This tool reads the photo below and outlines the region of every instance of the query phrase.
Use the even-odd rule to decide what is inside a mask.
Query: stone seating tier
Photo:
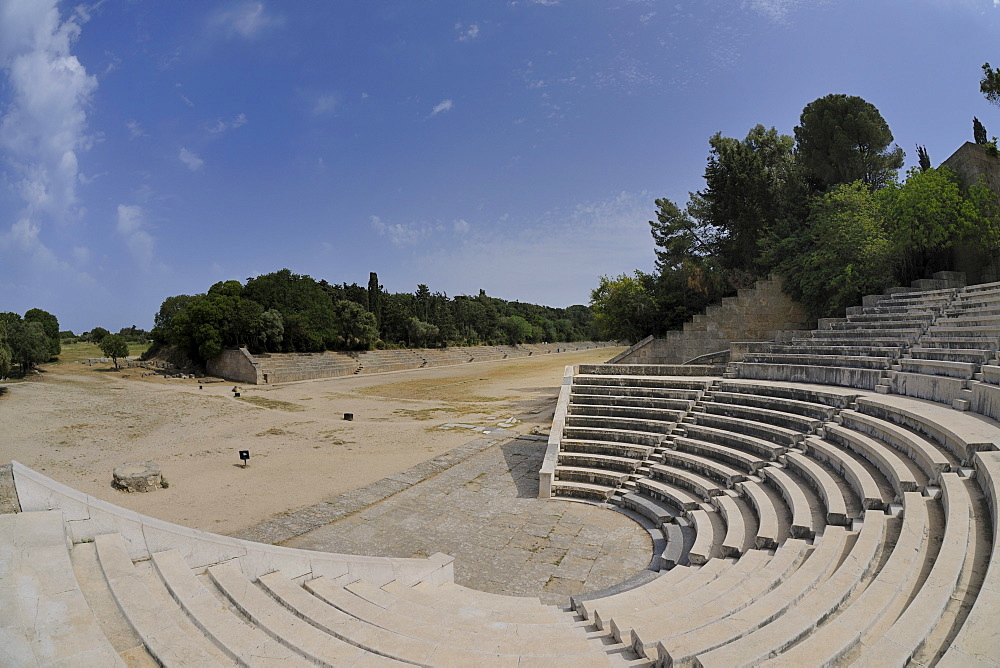
[[[898,366],[903,372],[930,375],[935,375],[968,380],[972,379],[980,366],[974,363],[958,361],[918,359],[911,358],[898,360]]]
[[[806,434],[812,433],[822,424],[822,420],[807,417],[793,413],[751,405],[747,405],[724,402],[719,404],[713,395],[713,402],[707,403],[700,407],[703,413],[741,419],[746,421],[767,424]]]
[[[667,449],[651,457],[661,465],[688,470],[716,481],[727,488],[732,488],[736,483],[747,479],[747,474],[743,469],[731,466],[714,458],[679,450]]]
[[[666,420],[650,419],[612,415],[600,415],[589,412],[585,414],[570,413],[566,417],[566,429],[574,428],[590,428],[608,430],[612,430],[616,432],[633,432],[652,435],[668,434],[672,431],[675,419]],[[670,416],[676,419],[676,414]]]
[[[713,402],[749,406],[777,411],[787,414],[793,414],[820,421],[829,421],[837,411],[834,407],[801,400],[770,396],[740,391],[713,391],[712,396]]]
[[[740,362],[738,366],[738,374],[740,378],[814,384],[836,385],[865,390],[874,390],[879,386],[884,385],[883,379],[886,372],[879,369],[869,369],[833,366],[823,366],[759,363]]]
[[[653,447],[626,443],[597,441],[591,441],[579,439],[563,438],[560,444],[560,452],[604,455],[641,460],[647,459],[653,453]]]
[[[583,482],[606,487],[616,488],[622,485],[628,477],[628,472],[605,469],[562,464],[556,470],[556,480],[560,482],[566,481],[573,482]]]
[[[632,629],[632,645],[634,650],[646,656],[647,649],[656,651],[658,666],[690,665],[697,656],[747,635],[781,615],[831,575],[849,553],[854,538],[842,527],[828,527],[812,552],[793,572],[776,586],[735,614],[727,612],[721,617],[695,628],[687,628],[685,624],[653,625]],[[703,617],[696,622],[703,623]]]
[[[685,411],[690,410],[694,403],[694,399],[677,399],[648,396],[631,396],[608,394],[599,394],[593,395],[584,393],[583,391],[574,389],[570,396],[570,405],[579,407],[586,405],[643,408],[679,411]]]
[[[605,404],[578,404],[571,399],[568,409],[568,416],[591,416],[607,418],[624,418],[640,420],[664,422],[676,422],[683,416],[687,409],[673,409],[627,406],[620,405],[616,402],[605,402]]]
[[[664,437],[664,433],[655,433],[621,429],[567,425],[563,431],[563,438],[568,439],[598,441],[604,441],[612,443],[622,443],[654,447],[659,445]]]
[[[774,461],[787,450],[787,446],[780,445],[749,434],[740,433],[723,428],[719,428],[701,424],[688,424],[682,423],[677,425],[674,435],[681,436],[744,451],[757,456],[769,462]]]
[[[983,365],[995,358],[996,351],[985,349],[958,349],[931,347],[913,347],[908,352],[913,359],[934,360],[939,360],[961,362]]]
[[[631,610],[611,616],[612,637],[618,640],[632,642],[641,634],[655,634],[654,626],[679,628],[696,620],[710,620],[723,614],[725,607],[736,614],[749,603],[742,596],[753,596],[774,586],[796,569],[811,548],[802,541],[790,539],[772,555],[767,551],[753,551],[744,555],[727,569],[681,597],[671,597],[668,593],[658,600],[642,601]],[[605,611],[598,609],[597,615]]]
[[[908,491],[925,490],[930,478],[923,468],[904,451],[897,450],[887,443],[865,433],[836,424],[828,424],[824,429],[824,441],[833,444],[843,450],[853,452],[873,465],[890,483],[897,497]],[[808,439],[805,443],[807,449],[812,445]]]
[[[559,453],[559,465],[574,467],[595,468],[630,473],[636,471],[641,465],[643,461],[632,458],[620,457],[610,455],[564,451]]]
[[[667,448],[700,456],[732,466],[747,474],[753,475],[762,467],[768,465],[770,461],[759,456],[740,449],[683,436],[675,436],[665,444]],[[661,462],[668,454],[664,452],[657,455],[652,455],[653,459],[659,458]]]
[[[782,446],[789,447],[795,446],[804,437],[803,433],[789,428],[741,418],[711,413],[690,413],[681,424],[691,423],[701,426],[730,431],[742,435],[750,436]]]
[[[877,567],[886,544],[887,524],[886,516],[877,510],[865,513],[863,526],[845,559],[829,577],[812,589],[788,611],[773,622],[756,629],[754,633],[744,634],[734,641],[697,656],[702,666],[743,666],[756,664],[791,646],[814,630],[820,623],[837,612],[856,590],[865,586],[869,577]],[[738,632],[744,631],[737,626]]]
[[[898,497],[889,482],[875,466],[849,449],[843,449],[824,439],[813,436],[804,440],[803,445],[804,452],[814,460],[822,462],[829,466],[850,484],[863,510],[884,509]]]

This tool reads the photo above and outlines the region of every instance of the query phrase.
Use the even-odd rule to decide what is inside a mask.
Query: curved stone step
[[[884,635],[865,649],[854,665],[867,666],[904,665],[921,647],[941,619],[946,607],[954,594],[964,565],[969,544],[972,518],[969,494],[962,479],[953,473],[941,474],[942,500],[946,514],[946,524],[940,550],[935,558],[930,572],[913,599],[902,614]]]
[[[101,569],[119,608],[129,623],[142,640],[147,650],[162,666],[198,665],[211,666],[223,665],[216,661],[205,644],[209,642],[205,637],[199,642],[177,626],[145,584],[133,565],[120,534],[106,534],[97,536],[94,541]]]
[[[908,598],[916,588],[925,564],[930,557],[928,547],[930,526],[927,505],[934,502],[915,492],[905,492],[903,502],[904,508],[900,533],[889,558],[873,581],[835,617],[822,624],[816,631],[765,665],[837,664],[859,644],[862,637],[881,621],[895,602]]]
[[[296,652],[278,643],[262,631],[246,623],[221,604],[220,600],[201,583],[176,550],[153,553],[152,562],[171,595],[192,619],[221,650],[234,660],[245,665],[258,662],[277,661],[287,662],[291,665],[310,665],[310,662]]]
[[[638,636],[632,648],[645,656],[645,647],[655,645],[659,662],[671,662],[673,666],[690,663],[699,655],[746,635],[767,624],[790,608],[816,587],[829,578],[851,549],[853,540],[848,541],[848,532],[842,527],[830,526],[810,556],[781,584],[740,611],[693,630],[660,638]]]

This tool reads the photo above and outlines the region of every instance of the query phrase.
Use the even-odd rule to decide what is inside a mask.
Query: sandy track
[[[522,431],[549,423],[565,365],[606,361],[622,349],[605,348],[514,360],[303,382],[270,387],[241,386],[243,400],[233,399],[230,383],[207,384],[202,391],[195,380],[140,379],[138,369],[122,373],[76,364],[50,365],[41,378],[7,385],[9,392],[0,399],[0,463],[15,460],[88,494],[161,519],[219,533],[233,533],[284,512],[306,507],[409,467],[475,438],[475,432],[464,429],[441,430],[442,424],[457,423],[489,426],[512,416],[522,421],[515,429]],[[152,460],[160,464],[170,488],[146,494],[127,494],[111,488],[111,470],[122,462]],[[240,468],[237,451],[251,450],[250,467]],[[354,422],[343,421],[346,412],[355,413]]]

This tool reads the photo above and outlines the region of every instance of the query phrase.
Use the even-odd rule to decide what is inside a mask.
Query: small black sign
[[[250,454],[248,450],[239,450],[239,456],[243,463],[244,468],[245,467],[250,457]]]

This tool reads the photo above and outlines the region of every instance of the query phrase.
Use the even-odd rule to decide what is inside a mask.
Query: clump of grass
[[[271,428],[256,434],[257,437],[270,436],[278,436],[285,435],[289,433],[279,428]]]
[[[293,412],[301,411],[305,410],[304,407],[294,403],[285,401],[270,399],[262,397],[241,397],[237,400],[243,401],[256,406],[267,409],[281,410]]]

